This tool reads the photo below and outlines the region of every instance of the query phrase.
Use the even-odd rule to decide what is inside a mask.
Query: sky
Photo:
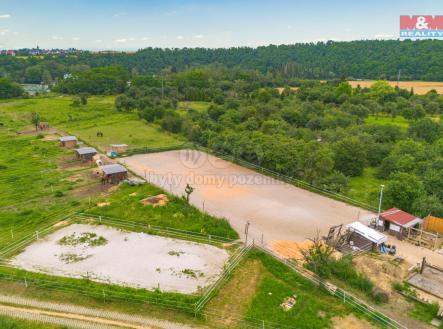
[[[366,39],[397,39],[399,35],[399,15],[443,15],[443,0],[369,0],[328,0],[271,0],[267,1],[259,0],[177,0],[173,1],[163,0],[156,1],[144,0],[0,0],[0,48],[5,49],[28,48],[38,46],[42,48],[72,48],[98,50],[134,50],[147,47],[178,48],[187,47],[227,47],[248,46],[253,47],[272,44],[291,44],[301,42],[314,42],[332,40],[344,41]]]

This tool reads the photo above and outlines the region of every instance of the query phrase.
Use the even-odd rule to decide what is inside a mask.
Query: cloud
[[[4,29],[0,30],[0,36],[4,36],[10,32],[8,29]]]
[[[73,37],[72,40],[74,41],[78,41],[81,39],[78,37]]]
[[[122,39],[118,39],[114,40],[114,42],[119,43],[125,43],[129,40],[125,38],[120,38]]]
[[[132,41],[136,40],[135,39],[134,37],[131,37],[127,40]]]
[[[9,14],[0,14],[0,19],[7,19],[11,17],[11,15]]]
[[[129,14],[126,12],[120,12],[116,13],[112,16],[115,17],[119,17],[126,16]]]
[[[196,35],[194,35],[193,38],[196,39],[200,39],[204,38],[204,35],[200,34]]]
[[[374,36],[377,39],[390,39],[395,37],[394,35],[390,34],[386,34],[380,33],[382,34],[378,34]]]
[[[101,43],[104,41],[100,39],[98,39],[93,42],[97,43]]]
[[[144,41],[150,40],[150,37],[142,37],[141,40]]]
[[[178,36],[177,37],[178,40],[183,40],[183,36],[180,35]]]
[[[63,40],[64,38],[60,36],[55,35],[51,37],[53,40]]]

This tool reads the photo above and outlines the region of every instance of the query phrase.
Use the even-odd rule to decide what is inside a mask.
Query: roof
[[[368,240],[377,244],[379,244],[383,243],[387,241],[387,237],[383,234],[359,222],[354,222],[352,223],[347,225],[346,227],[355,232],[359,234]]]
[[[94,154],[98,153],[96,149],[91,147],[83,147],[76,150],[76,151],[79,155]]]
[[[77,137],[75,136],[63,136],[58,139],[62,142],[71,141],[77,141]]]
[[[422,219],[419,218],[400,209],[396,208],[392,208],[390,209],[385,211],[380,214],[380,218],[396,224],[406,228],[409,227],[413,226],[418,223],[422,222]]]
[[[104,174],[108,175],[112,174],[121,173],[127,172],[127,169],[123,166],[119,164],[109,164],[111,165],[107,165],[101,166],[101,170],[102,170]]]

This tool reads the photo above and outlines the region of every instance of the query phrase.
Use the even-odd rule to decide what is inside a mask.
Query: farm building
[[[119,164],[108,164],[110,165],[105,165],[100,167],[100,168],[102,172],[102,183],[118,183],[123,180],[127,178],[127,169],[123,166]]]
[[[122,153],[128,150],[128,145],[126,144],[112,144],[110,145],[111,149],[111,153],[113,151],[118,153]]]
[[[63,136],[59,138],[60,144],[60,146],[70,148],[72,148],[76,146],[78,141],[76,137],[74,136]]]
[[[397,208],[392,208],[381,213],[378,219],[377,224],[377,228],[381,231],[385,231],[391,234],[396,236],[401,239],[408,236],[410,229],[419,227],[423,220],[415,216]]]
[[[377,250],[377,247],[386,242],[388,238],[383,234],[361,223],[356,221],[346,226],[350,232],[354,233],[350,235],[349,243],[352,242],[352,246],[356,247],[363,250]]]
[[[94,155],[95,155],[98,153],[96,149],[91,147],[83,147],[81,148],[75,150],[75,151],[77,155],[77,158],[82,160],[83,161],[92,161]]]

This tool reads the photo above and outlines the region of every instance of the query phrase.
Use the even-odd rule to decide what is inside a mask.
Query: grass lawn
[[[0,315],[0,328],[5,329],[64,329],[68,328],[66,326],[62,326],[54,325],[43,323],[33,321],[29,321],[3,316]]]
[[[185,110],[192,109],[198,112],[203,112],[207,111],[207,110],[211,104],[210,102],[198,101],[182,101],[178,103],[178,109]]]
[[[8,122],[6,127],[15,127],[11,124],[18,121],[31,130],[31,112],[39,113],[42,121],[47,121],[50,125],[75,135],[91,145],[103,150],[111,144],[126,143],[130,148],[143,147],[159,147],[172,146],[183,143],[179,138],[171,134],[160,131],[159,127],[153,124],[147,124],[140,120],[135,113],[117,113],[114,106],[114,96],[94,96],[89,98],[87,106],[71,107],[72,97],[68,96],[50,96],[37,98],[12,100],[0,102],[0,116],[6,114],[13,118],[14,122]],[[100,138],[95,137],[98,131],[104,132],[104,136]]]
[[[398,126],[405,129],[409,128],[409,121],[405,119],[405,118],[401,116],[397,116],[393,118],[389,116],[381,115],[376,116],[372,115],[370,115],[366,118],[365,123],[372,124],[386,125],[389,124]]]
[[[245,261],[236,269],[231,278],[222,288],[218,294],[207,306],[208,312],[221,314],[227,318],[218,321],[220,327],[243,328],[240,319],[254,323],[258,326],[264,324],[280,326],[284,328],[325,328],[331,327],[335,317],[343,317],[351,313],[351,308],[341,303],[335,298],[300,276],[282,263],[259,251],[253,250]],[[280,306],[286,298],[296,294],[296,304],[290,311],[284,311]]]
[[[161,189],[149,184],[145,184],[141,186],[130,186],[124,183],[116,192],[102,199],[101,202],[109,202],[109,206],[99,207],[97,206],[88,210],[88,213],[130,220],[135,222],[168,227],[185,230],[231,238],[238,238],[238,234],[231,228],[227,220],[216,218],[201,212],[196,208],[180,198],[172,195],[167,195],[170,201],[164,206],[157,206],[145,205],[140,202],[141,199],[162,193],[166,193]]]
[[[380,187],[381,184],[385,184],[384,181],[379,179],[374,176],[375,172],[375,168],[371,167],[365,167],[364,171],[362,176],[354,177],[349,177],[348,189],[345,194],[349,197],[353,199],[361,201],[374,207],[378,207],[378,202]]]

